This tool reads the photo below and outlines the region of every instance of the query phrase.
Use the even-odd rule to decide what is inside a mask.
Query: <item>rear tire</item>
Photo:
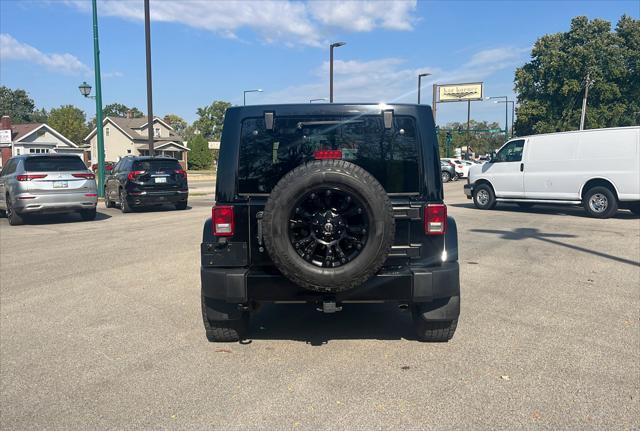
[[[14,226],[18,225],[22,225],[24,222],[23,217],[14,210],[9,194],[6,197],[6,214],[10,225]]]
[[[132,211],[130,206],[126,198],[126,193],[123,188],[120,191],[120,206],[122,213],[129,213]]]
[[[618,202],[613,192],[609,188],[602,186],[591,187],[584,195],[583,200],[583,206],[585,210],[590,217],[603,219],[612,217],[616,214],[618,207]]]
[[[97,213],[97,212],[95,208],[90,210],[81,210],[80,213],[81,216],[84,221],[90,221],[95,220]]]
[[[414,326],[418,340],[426,342],[448,342],[453,336],[457,327],[458,319],[446,321],[426,321],[418,315],[414,314],[413,318]]]
[[[178,202],[180,203],[176,203],[175,206],[176,210],[185,210],[187,207],[187,202]]]
[[[236,342],[245,339],[248,331],[249,321],[249,313],[245,311],[240,311],[240,318],[234,318],[222,320],[210,320],[207,309],[216,305],[206,301],[205,296],[201,296],[202,314],[206,337],[209,342]]]
[[[105,207],[108,208],[113,208],[115,207],[115,203],[109,199],[108,192],[105,187],[104,195],[104,199]]]
[[[492,187],[487,184],[481,184],[475,188],[473,195],[473,201],[476,208],[484,210],[493,209],[496,205],[496,199]]]
[[[449,182],[451,180],[451,176],[448,172],[444,171],[445,172],[441,172],[441,174],[442,182],[445,183]]]

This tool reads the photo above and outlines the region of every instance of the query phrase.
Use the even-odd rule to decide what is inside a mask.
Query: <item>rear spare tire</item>
[[[266,248],[276,267],[289,279],[300,286],[314,291],[331,292],[342,291],[359,286],[376,273],[384,263],[393,243],[395,232],[395,226],[392,205],[384,189],[376,179],[364,169],[352,163],[340,160],[317,160],[297,167],[282,178],[273,189],[266,204],[263,217],[263,235]]]

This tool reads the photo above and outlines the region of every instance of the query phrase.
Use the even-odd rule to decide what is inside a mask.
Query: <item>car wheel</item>
[[[415,304],[412,309],[412,317],[414,329],[418,340],[428,342],[448,342],[453,337],[457,327],[458,319],[440,321],[426,320],[420,312],[419,305]]]
[[[80,212],[81,218],[85,221],[91,221],[96,219],[97,213],[96,209],[94,208],[95,209],[81,210]]]
[[[120,208],[123,214],[124,213],[129,213],[131,212],[131,208],[126,198],[126,193],[123,188],[120,191]]]
[[[391,248],[395,233],[395,224],[392,206],[387,194],[378,181],[368,172],[355,164],[341,160],[317,160],[300,166],[286,174],[273,189],[265,206],[263,218],[263,233],[265,246],[276,267],[290,280],[306,289],[324,292],[336,292],[360,286],[381,268]]]
[[[176,203],[175,206],[176,210],[185,210],[187,207],[187,202],[178,202],[180,203]]]
[[[617,199],[608,187],[597,186],[588,190],[585,194],[583,200],[583,206],[588,215],[595,218],[600,218],[602,219],[612,217],[617,212],[618,206]]]
[[[206,337],[209,342],[233,342],[245,339],[248,331],[249,323],[249,312],[238,310],[229,310],[235,305],[220,302],[207,300],[202,294],[201,296],[202,314]],[[216,316],[216,320],[211,318]]]
[[[18,214],[14,208],[9,195],[6,195],[6,214],[10,225],[14,226],[16,225],[20,225],[24,223],[23,217],[19,214]]]
[[[492,187],[487,184],[481,184],[475,188],[473,196],[474,206],[475,204],[476,208],[485,210],[494,208],[496,204],[495,194],[494,193]]]
[[[113,201],[111,201],[108,195],[108,192],[105,188],[104,195],[104,199],[105,207],[108,208],[113,208],[115,205]]]
[[[442,182],[445,183],[449,182],[451,180],[451,176],[448,172],[444,171],[441,173]]]

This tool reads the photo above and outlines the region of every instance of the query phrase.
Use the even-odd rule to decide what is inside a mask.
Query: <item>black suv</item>
[[[174,204],[177,210],[187,209],[188,189],[186,173],[176,159],[168,157],[128,156],[121,159],[113,168],[110,175],[106,176],[104,198],[107,209],[119,205],[123,213],[131,212],[133,208],[165,204]]]
[[[232,107],[226,111],[218,165],[215,206],[204,227],[201,254],[202,311],[207,338],[211,341],[235,341],[246,336],[249,314],[264,302],[304,302],[316,304],[319,310],[329,313],[339,311],[345,302],[394,302],[412,311],[419,340],[447,341],[453,336],[458,320],[460,301],[457,229],[444,204],[438,145],[431,108],[423,105],[323,104]]]

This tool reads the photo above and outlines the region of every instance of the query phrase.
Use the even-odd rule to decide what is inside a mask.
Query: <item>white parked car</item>
[[[458,159],[450,158],[444,158],[440,160],[449,161],[454,164],[456,172],[460,178],[464,178],[468,177],[469,169],[474,164],[471,162]]]
[[[491,209],[499,202],[513,202],[525,206],[540,203],[583,205],[589,215],[599,218],[613,217],[618,208],[626,208],[640,215],[640,127],[635,126],[545,134],[515,138],[505,143],[488,163],[471,167],[468,182],[464,188],[466,196],[474,201],[476,208]]]

